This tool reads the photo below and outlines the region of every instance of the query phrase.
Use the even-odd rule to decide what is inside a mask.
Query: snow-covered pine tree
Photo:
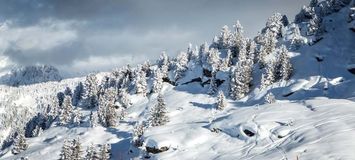
[[[25,138],[23,131],[18,131],[17,134],[16,138],[15,138],[12,150],[11,150],[13,154],[16,154],[14,155],[21,153],[23,151],[25,151],[28,147],[28,145]]]
[[[92,111],[90,112],[89,123],[90,127],[96,127],[97,125],[97,115],[98,117],[97,112]]]
[[[153,78],[152,91],[150,92],[155,93],[159,93],[161,91],[163,84],[163,76],[160,69],[158,68],[153,71],[154,76]]]
[[[133,81],[134,85],[133,83],[134,89],[134,93],[141,95],[146,96],[147,92],[147,85],[146,76],[146,72],[144,71],[143,70],[141,65],[140,65],[135,69],[134,74],[135,76]]]
[[[265,96],[265,102],[269,104],[275,103],[276,100],[274,95],[270,92]]]
[[[231,45],[231,34],[232,36],[230,29],[229,31],[229,27],[226,25],[224,26],[223,26],[219,37],[218,40],[218,46],[217,46],[218,48],[216,49],[228,49]]]
[[[208,53],[207,56],[207,64],[206,64],[207,66],[203,68],[207,69],[212,72],[217,72],[219,70],[220,62],[219,53],[218,49],[212,48],[211,48]]]
[[[226,56],[222,61],[220,66],[220,70],[227,70],[232,64],[232,53],[230,49],[227,50],[227,54]]]
[[[85,86],[85,92],[86,90],[85,97],[85,104],[88,109],[92,109],[97,107],[98,105],[98,92],[97,79],[95,74],[90,74],[86,77]]]
[[[239,51],[243,42],[245,39],[243,33],[244,35],[244,31],[242,26],[239,21],[239,20],[233,25],[234,29],[234,32],[231,37],[232,37],[231,44],[232,48],[231,46],[232,57],[238,57]]]
[[[141,147],[143,145],[143,141],[142,137],[146,128],[144,124],[142,123],[138,123],[140,124],[136,124],[133,131],[133,145],[137,147]]]
[[[160,93],[157,98],[157,104],[153,107],[152,107],[150,111],[149,124],[151,126],[160,126],[165,124],[169,121],[169,117],[167,115],[167,110],[165,100],[164,100],[162,95]]]
[[[219,91],[218,93],[216,107],[218,110],[223,110],[227,105],[227,104],[223,91]]]
[[[287,46],[282,45],[279,52],[279,57],[278,61],[279,65],[280,78],[283,80],[289,80],[290,76],[292,75],[292,72],[293,68],[288,55],[288,51],[286,47]]]
[[[120,103],[123,108],[127,108],[132,105],[132,103],[129,97],[129,95],[126,89],[125,88],[121,88],[119,91],[119,99],[118,99]]]
[[[87,146],[86,154],[84,160],[100,160],[100,158],[98,154],[94,145],[92,143],[88,148]]]
[[[59,160],[69,160],[71,159],[72,151],[71,146],[72,146],[70,141],[66,139],[65,139],[62,147]]]
[[[317,0],[311,0],[309,6],[312,7],[317,7],[319,1]]]
[[[75,88],[73,95],[73,100],[72,102],[74,106],[78,106],[79,103],[82,99],[84,95],[84,86],[82,82],[79,82],[77,86]]]
[[[71,97],[69,96],[65,96],[60,112],[59,119],[59,124],[61,125],[65,125],[67,124],[72,120],[73,108],[71,100]]]
[[[241,47],[240,51],[237,64],[236,63],[236,68],[231,70],[230,94],[231,98],[236,99],[234,100],[239,99],[244,97],[250,92],[250,88],[252,80],[253,62],[253,60],[248,58],[246,46],[245,41],[242,44],[242,49]]]
[[[283,26],[284,28],[283,21],[283,16],[279,13],[275,13],[270,17],[269,17],[266,24],[266,28],[272,32],[273,32],[273,34],[277,37],[275,38],[283,37],[282,32]]]
[[[314,14],[312,18],[313,19],[310,19],[308,24],[307,27],[307,35],[309,36],[313,35],[316,36],[316,40],[317,39],[321,38],[319,36],[324,32],[324,28],[322,24],[322,18],[321,18],[315,14]]]
[[[103,144],[100,150],[100,160],[109,160],[110,158],[110,152],[109,145],[108,144],[104,144],[104,146]]]
[[[71,124],[75,126],[79,126],[81,122],[81,117],[82,117],[81,113],[77,110],[73,110],[71,120]]]
[[[217,92],[218,88],[216,80],[216,72],[212,72],[212,77],[210,78],[210,82],[209,87],[208,94],[213,95]]]
[[[149,77],[151,73],[151,68],[150,70],[151,64],[149,60],[147,60],[143,62],[145,63],[142,64],[142,71],[145,72],[145,76],[148,77]]]
[[[167,78],[168,76],[168,72],[170,63],[168,55],[164,52],[160,55],[160,56],[159,60],[157,62],[158,66],[161,70],[162,76],[163,78]]]
[[[72,151],[70,157],[71,160],[82,160],[82,153],[83,153],[80,140],[79,139],[78,137],[77,139],[73,139],[72,143],[71,150]]]
[[[270,61],[266,66],[264,69],[263,73],[262,74],[261,84],[260,89],[264,89],[267,88],[267,87],[275,82],[275,63],[274,61]]]
[[[201,46],[200,44],[198,55],[199,55],[199,59],[201,66],[205,66],[206,63],[207,65],[207,55],[209,51],[208,45],[206,41],[205,44],[204,42]]]
[[[301,36],[300,30],[298,25],[294,23],[293,22],[290,26],[291,34],[291,44],[292,48],[296,49],[300,47],[303,43],[304,42],[303,39],[302,34]]]
[[[64,91],[64,95],[66,95],[72,97],[73,95],[73,93],[71,89],[72,88],[66,87]]]
[[[267,65],[268,61],[267,60],[268,55],[274,53],[275,49],[276,49],[276,45],[277,41],[276,37],[274,33],[268,29],[267,29],[264,36],[264,45],[261,46],[261,48],[260,53],[258,58],[260,67],[263,68]]]
[[[187,69],[188,62],[188,58],[187,53],[183,52],[181,52],[176,58],[176,60],[174,64],[174,79],[172,79],[176,82],[178,79],[182,78],[184,73]]]
[[[105,93],[105,94],[100,97],[100,104],[99,108],[98,113],[99,120],[102,125],[106,127],[111,127],[115,126],[118,118],[118,114],[117,113],[115,104],[116,100],[116,96],[117,94],[116,89],[111,87]]]

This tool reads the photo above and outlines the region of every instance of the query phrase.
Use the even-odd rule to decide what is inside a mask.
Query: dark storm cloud
[[[10,58],[14,63],[21,64],[46,63],[55,65],[70,70],[70,66],[74,67],[78,63],[82,64],[94,62],[103,66],[99,59],[112,58],[118,60],[107,64],[106,68],[122,65],[119,57],[132,57],[132,62],[139,62],[148,58],[154,59],[165,49],[171,56],[181,49],[185,50],[189,42],[198,45],[205,41],[210,42],[214,35],[219,33],[220,28],[225,24],[232,25],[236,20],[240,20],[245,30],[246,35],[253,36],[264,26],[266,19],[275,12],[279,12],[288,15],[292,20],[295,13],[299,11],[302,5],[307,4],[308,0],[221,0],[215,1],[209,0],[84,0],[6,0],[0,2],[0,22],[9,22],[7,29],[0,30],[5,34],[10,31],[16,38],[9,37],[2,41],[8,41],[3,50],[3,54]],[[32,44],[33,40],[38,43],[54,38],[48,45],[48,47],[37,44]],[[51,36],[40,36],[36,40],[36,34],[42,30]],[[24,37],[32,34],[35,38],[30,39]],[[67,33],[67,37],[61,38],[61,33]]]

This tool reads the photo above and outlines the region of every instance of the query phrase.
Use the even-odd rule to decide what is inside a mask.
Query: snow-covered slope
[[[163,61],[149,67],[140,66],[135,70],[128,67],[121,70],[115,70],[111,73],[101,73],[83,78],[68,79],[57,82],[50,82],[18,87],[0,86],[0,143],[2,147],[0,154],[1,159],[11,160],[26,157],[30,159],[59,159],[65,140],[80,139],[82,156],[86,154],[86,148],[92,145],[96,148],[103,148],[104,144],[110,144],[111,159],[239,159],[350,159],[355,159],[355,76],[348,70],[355,55],[355,32],[349,29],[349,19],[350,7],[346,6],[339,11],[323,16],[324,32],[321,36],[303,35],[302,39],[303,43],[288,53],[293,65],[293,74],[289,80],[280,80],[260,90],[261,69],[255,64],[253,75],[254,80],[249,94],[237,101],[227,96],[225,109],[221,110],[216,109],[216,94],[210,94],[212,77],[218,80],[218,90],[229,96],[229,71],[233,66],[219,70],[215,76],[202,66],[206,64],[189,64],[182,55],[176,58],[188,67],[178,81],[173,81],[181,70],[181,64],[176,64],[175,68],[169,68],[168,77],[162,78],[154,69],[164,67]],[[63,109],[57,106],[58,100],[67,101],[62,97],[70,95],[65,88],[78,90],[79,82],[85,83],[86,94],[95,90],[100,97],[97,104],[93,101],[86,102],[82,100],[71,108],[82,116],[78,125],[60,125],[61,117],[49,125],[37,136],[26,138],[29,148],[15,155],[11,151],[15,146],[10,144],[18,131],[17,127],[22,127],[38,113],[46,113],[47,105],[53,105],[53,109],[62,109],[58,114],[62,114]],[[157,78],[164,82],[160,92],[165,102],[169,121],[165,125],[156,126],[146,125],[140,134],[137,129],[151,120],[152,110],[157,105],[158,93],[153,93]],[[108,105],[120,109],[122,115],[115,126],[93,125],[93,112],[100,112],[101,106]],[[119,101],[111,105],[105,94],[110,92],[104,87],[119,83],[120,88],[117,92]],[[139,74],[148,68],[155,71],[142,78]],[[123,103],[122,93],[126,93],[131,103]],[[290,39],[285,37],[278,40],[287,45]],[[307,29],[303,23],[299,23],[302,32]],[[288,33],[291,27],[287,26],[284,32]],[[148,86],[146,90],[137,84]],[[99,105],[95,108],[86,108],[92,105]],[[94,87],[90,86],[90,81],[95,82]],[[265,97],[270,99],[271,104],[266,102]],[[83,96],[87,99],[91,96]]]

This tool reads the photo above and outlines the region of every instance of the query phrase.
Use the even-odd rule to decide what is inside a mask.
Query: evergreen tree
[[[87,148],[86,153],[86,155],[84,159],[85,160],[100,160],[100,158],[96,150],[94,145],[92,144]]]
[[[81,113],[77,110],[73,110],[71,120],[71,124],[75,126],[79,126],[81,122],[81,117],[82,117]]]
[[[62,147],[59,160],[69,160],[71,159],[72,151],[71,146],[71,142],[66,139],[65,139]]]
[[[102,145],[100,152],[100,160],[109,160],[110,158],[110,152],[109,145],[107,144],[103,144],[105,145]]]
[[[265,102],[267,102],[269,104],[275,103],[276,100],[274,95],[270,92],[265,96]]]
[[[116,122],[118,118],[118,115],[116,109],[116,104],[115,106],[117,92],[116,91],[114,88],[109,88],[106,93],[102,96],[100,100],[100,104],[98,114],[100,122],[106,127],[112,127],[116,125]]]
[[[226,56],[222,61],[220,66],[220,70],[227,70],[232,64],[232,54],[231,50],[228,49],[227,51],[227,55]]]
[[[134,73],[135,77],[133,81],[134,85],[134,92],[137,94],[141,95],[146,96],[147,92],[147,87],[146,74],[147,73],[142,70],[142,66],[138,66],[135,71]]]
[[[16,155],[17,154],[22,153],[20,152],[24,151],[28,148],[28,144],[27,143],[23,132],[22,131],[18,131],[20,132],[17,132],[17,136],[15,140],[14,141],[14,146],[11,151],[12,151],[12,153]]]
[[[188,61],[188,57],[186,53],[185,52],[181,52],[177,57],[175,62],[173,66],[174,70],[174,75],[173,79],[175,82],[179,79],[182,78],[184,73],[187,69]]]
[[[270,30],[276,37],[277,38],[282,37],[282,30],[284,26],[283,21],[283,17],[280,13],[276,13],[274,14],[269,18],[268,19],[266,25],[267,30]]]
[[[88,123],[90,123],[90,127],[96,127],[97,125],[97,112],[91,111],[90,113],[90,117],[89,118],[90,122]]]
[[[227,105],[227,104],[223,91],[219,91],[218,93],[216,107],[218,110],[223,110]]]
[[[156,69],[155,69],[153,73],[154,73],[152,88],[152,93],[159,93],[161,90],[163,86],[163,76],[160,69],[158,68]]]
[[[226,49],[230,47],[231,43],[231,33],[227,25],[223,26],[221,31],[220,36],[218,39],[218,48],[216,49]]]
[[[79,138],[75,139],[73,139],[71,149],[72,151],[70,156],[72,160],[82,160],[82,149],[81,144]]]
[[[259,59],[259,63],[261,66],[262,69],[268,62],[267,63],[267,58],[269,54],[273,54],[276,48],[277,39],[276,38],[274,33],[273,33],[269,30],[267,30],[264,36],[264,45],[261,46],[261,50],[258,59]]]
[[[212,77],[210,78],[210,82],[208,94],[211,94],[212,95],[216,93],[218,89],[217,83],[216,80],[216,73],[214,72],[212,72]]]
[[[122,88],[124,89],[120,89],[119,92],[119,101],[122,107],[127,108],[132,105],[132,103],[129,97],[129,95],[126,89]]]
[[[279,57],[279,64],[280,78],[283,80],[288,80],[292,74],[292,64],[291,64],[289,56],[288,57],[288,52],[287,48],[283,45],[280,50]]]
[[[233,24],[234,29],[234,33],[233,34],[231,44],[232,42],[232,46],[231,48],[232,52],[232,56],[234,57],[238,57],[238,55],[243,44],[243,42],[245,39],[243,33],[244,35],[244,31],[242,26],[238,20],[234,26]]]
[[[167,78],[168,76],[169,65],[170,63],[169,58],[164,51],[157,62],[158,66],[161,70],[162,76],[163,78]]]
[[[242,98],[247,95],[250,91],[250,88],[252,80],[253,62],[253,60],[248,58],[247,55],[246,45],[245,42],[242,46],[238,59],[239,59],[234,70],[231,70],[230,95],[233,99],[238,99]]]
[[[262,73],[261,86],[261,87],[259,88],[264,89],[268,86],[274,83],[275,81],[275,62],[271,61],[264,69],[264,72]]]
[[[82,82],[79,82],[74,91],[73,96],[73,102],[72,102],[74,106],[77,106],[83,97],[84,95],[84,86]]]
[[[312,7],[317,7],[318,3],[318,0],[311,0],[309,6]]]
[[[298,25],[297,25],[293,23],[290,27],[292,33],[291,34],[291,46],[296,49],[302,45],[303,43],[303,39],[299,29]]]
[[[69,96],[65,96],[62,107],[61,108],[60,114],[59,117],[60,123],[61,125],[65,125],[69,123],[72,120],[73,108],[71,100],[71,97]]]
[[[324,29],[322,25],[322,18],[321,18],[315,14],[314,14],[312,18],[313,19],[310,19],[308,24],[307,27],[308,31],[307,29],[307,35],[309,36],[313,35],[317,37],[315,38],[318,39],[320,35],[324,32]]]
[[[73,94],[72,90],[68,87],[66,87],[64,91],[64,95],[72,97],[73,95]]]
[[[220,62],[218,49],[212,48],[211,48],[208,53],[206,59],[207,57],[206,61],[207,59],[207,63],[205,67],[205,68],[212,72],[217,72],[219,70]]]
[[[150,126],[158,126],[166,124],[169,120],[169,117],[167,115],[167,111],[166,104],[164,100],[162,95],[160,93],[157,98],[158,103],[151,109],[150,114],[149,122]]]
[[[85,95],[86,107],[90,109],[95,108],[98,106],[98,92],[97,79],[95,74],[90,74],[86,77],[85,86],[85,91],[86,91]]]
[[[143,141],[142,137],[146,128],[145,128],[144,124],[136,124],[133,131],[133,145],[137,147],[141,147],[143,145]]]

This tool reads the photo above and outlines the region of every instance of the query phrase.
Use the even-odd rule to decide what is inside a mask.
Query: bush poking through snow
[[[169,121],[169,117],[167,115],[167,110],[165,101],[162,96],[163,95],[159,94],[157,99],[158,103],[152,108],[150,112],[149,125],[152,126],[160,126],[165,124]]]
[[[22,132],[18,132],[18,134],[15,140],[13,149],[11,150],[13,154],[16,154],[14,155],[21,153],[21,152],[26,150],[28,147],[28,145],[25,138],[24,134]]]
[[[270,92],[265,96],[265,102],[271,104],[276,102],[275,96]]]
[[[227,105],[225,97],[223,93],[223,91],[219,91],[218,93],[216,107],[218,110],[223,110]]]

